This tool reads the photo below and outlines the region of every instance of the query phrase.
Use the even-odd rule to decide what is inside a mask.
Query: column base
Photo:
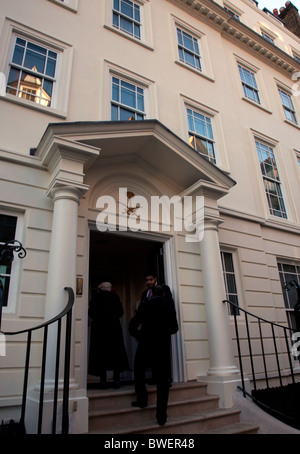
[[[45,379],[44,388],[44,392],[47,393],[53,393],[55,388],[55,380],[53,379]],[[74,378],[70,378],[69,383],[69,391],[77,390],[79,388],[79,384],[78,383]],[[64,381],[61,377],[58,380],[58,391],[62,391],[64,387]],[[40,392],[40,383],[39,383],[35,385],[34,390],[38,392]]]
[[[69,402],[69,433],[73,434],[88,433],[88,399],[85,389],[78,389],[76,390],[70,391]],[[39,392],[32,388],[28,393],[27,398],[25,418],[25,426],[27,434],[37,434],[38,425],[39,403]],[[42,429],[42,434],[52,434],[53,409],[53,393],[46,393],[45,391],[43,408]],[[59,392],[57,407],[56,434],[61,434],[62,408],[62,393]]]
[[[236,391],[237,387],[242,385],[241,376],[240,374],[230,374],[226,375],[215,375],[197,376],[197,382],[207,383],[207,390],[208,394],[213,394],[219,396],[219,404],[220,408],[232,408],[234,404],[233,401],[233,393]],[[246,389],[250,389],[250,383],[248,379],[244,377]]]

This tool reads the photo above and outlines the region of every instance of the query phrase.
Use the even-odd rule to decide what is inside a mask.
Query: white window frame
[[[298,113],[296,109],[297,103],[295,103],[296,99],[295,96],[293,99],[293,92],[292,88],[289,87],[283,83],[281,81],[274,78],[278,93],[278,106],[280,106],[280,110],[282,117],[283,121],[299,129],[300,129],[300,128],[298,120]],[[283,105],[281,97],[279,91],[281,91],[290,97],[290,101],[291,101],[293,107],[290,111],[294,113],[295,118],[295,122],[287,118],[285,111],[285,106]]]
[[[176,64],[195,73],[196,74],[214,83],[214,79],[210,57],[209,45],[206,34],[199,30],[193,27],[176,16],[171,15],[173,33],[174,51],[174,60]],[[190,35],[194,38],[197,39],[199,50],[201,66],[201,70],[186,63],[180,59],[178,48],[178,41],[177,30],[178,28],[184,32]]]
[[[123,108],[132,112],[134,116],[139,115],[143,116],[143,118],[137,120],[145,120],[146,118],[146,114],[145,91],[145,87],[135,82],[124,77],[118,76],[114,74],[111,74],[111,109],[113,104],[114,105],[116,106],[118,110]],[[143,101],[144,109],[139,111],[138,107],[133,107],[129,105],[125,104],[122,103],[121,100],[117,101],[113,99],[113,91],[114,79],[116,79],[120,82],[119,86],[120,92],[120,96],[122,92],[122,82],[128,83],[135,87],[135,97],[137,98],[138,94],[136,89],[140,89],[143,90]],[[123,121],[121,120],[113,120],[111,117],[111,121]],[[131,118],[135,120],[137,119],[135,118]],[[119,114],[118,112],[118,116],[119,118]]]
[[[239,72],[244,95],[243,97],[250,101],[259,105],[261,104],[261,99],[259,91],[259,87],[256,79],[256,74],[250,69],[244,65],[238,64],[238,68]],[[243,71],[248,72],[253,79],[253,84],[249,83],[248,83],[244,80],[243,79],[241,75],[240,71],[245,72]],[[245,89],[249,89],[251,93],[252,93],[256,94],[253,97],[249,96],[245,93]]]
[[[14,87],[8,85],[8,79],[6,86],[6,93],[10,94],[11,90],[16,92],[15,96],[23,99],[27,99],[40,105],[51,108],[54,102],[56,94],[57,78],[57,68],[59,64],[59,54],[51,48],[44,46],[42,46],[34,40],[24,38],[24,37],[14,33],[14,38],[12,42],[12,53],[10,54],[9,71],[14,70],[19,72],[18,86]],[[29,46],[39,46],[39,52],[34,51],[36,56],[40,54],[40,49],[46,52],[44,54],[46,67],[49,61],[55,61],[55,71],[53,76],[47,75],[45,71],[41,72],[36,71],[37,77],[41,85],[35,83],[30,86],[30,80],[35,79],[35,72],[23,65],[12,61],[13,55],[17,48],[23,48],[23,60],[29,52],[32,52]],[[46,97],[46,93],[43,88],[45,83],[49,82],[52,83],[52,93],[51,91],[50,105],[46,105],[49,101]],[[21,82],[20,77],[22,73],[28,74],[25,79]],[[24,46],[20,44],[20,41],[24,42]],[[27,77],[29,77],[29,82],[27,81]],[[37,99],[37,102],[31,98]]]
[[[195,70],[202,72],[202,57],[200,53],[199,42],[199,38],[189,33],[185,30],[178,26],[176,29],[177,33],[177,45],[179,56],[180,62],[185,64],[185,65],[190,66]],[[184,35],[190,37],[193,44],[193,50],[187,48],[184,44]],[[186,53],[190,54],[193,58],[195,63],[193,64],[188,62],[185,56]],[[182,42],[179,41],[178,34],[181,34]],[[180,51],[182,52],[183,56],[180,56]]]
[[[223,2],[225,11],[229,13],[234,19],[240,22],[241,22],[241,17],[243,13],[243,11],[230,3],[231,2]]]
[[[0,70],[4,75],[5,83],[1,85],[0,94],[0,99],[10,102],[16,103],[38,111],[57,116],[62,118],[66,118],[69,101],[70,84],[73,54],[73,48],[68,44],[45,35],[37,30],[32,29],[8,19],[4,22],[4,26],[0,38],[0,66]],[[35,43],[40,46],[52,50],[57,53],[56,82],[53,95],[53,101],[50,107],[45,106],[26,99],[20,98],[12,94],[6,93],[7,80],[13,53],[16,36],[28,41]]]
[[[212,125],[214,141],[214,150],[215,154],[216,164],[219,168],[225,172],[230,173],[229,165],[228,156],[226,148],[226,143],[220,116],[218,111],[210,107],[193,100],[186,96],[181,94],[181,101],[182,109],[181,109],[183,121],[182,123],[183,133],[182,137],[183,137],[185,141],[189,143],[189,129],[187,113],[187,109],[190,109],[210,118]]]
[[[294,161],[295,165],[296,172],[298,176],[298,181],[300,184],[300,150],[294,149],[290,151],[292,151],[292,157]]]
[[[285,310],[288,324],[289,327],[292,328],[292,324],[290,314],[294,312],[293,308],[288,307],[285,303],[284,292],[285,291],[282,287],[282,281],[280,276],[283,274],[287,274],[289,273],[284,273],[279,269],[279,265],[287,265],[296,267],[300,267],[300,261],[298,260],[294,260],[281,258],[279,259],[278,257],[277,262],[279,279],[282,290],[283,302],[283,306]],[[296,273],[294,279],[299,282],[300,282],[300,273]],[[286,295],[288,302],[289,300],[289,293],[286,289]]]
[[[113,0],[105,0],[105,6],[106,10],[104,15],[105,19],[104,27],[109,30],[123,37],[151,50],[153,50],[153,37],[152,32],[151,9],[151,5],[149,0],[129,0],[140,6],[140,38],[137,38],[123,30],[114,26],[113,21]]]
[[[105,60],[104,65],[103,91],[104,95],[102,106],[103,110],[102,115],[103,120],[111,121],[111,112],[112,90],[112,77],[116,77],[144,89],[144,107],[145,115],[144,119],[151,118],[158,118],[156,89],[155,82],[136,73],[132,72],[109,61]]]
[[[268,213],[268,218],[275,219],[278,221],[288,221],[290,217],[288,207],[288,202],[284,185],[281,174],[282,165],[281,167],[279,157],[278,155],[277,144],[269,141],[262,137],[258,135],[254,135],[254,146],[259,169],[260,178],[262,190],[264,194],[264,205],[266,208],[266,213]],[[267,147],[271,148],[273,153],[279,178],[278,180],[269,178],[262,173],[259,156],[256,144],[256,141]],[[271,207],[268,201],[268,196],[265,185],[265,180],[274,182],[278,184],[280,188],[281,196],[283,200],[285,211],[285,216],[277,216],[271,213]]]
[[[292,94],[282,87],[280,86],[278,86],[278,91],[281,102],[283,108],[285,119],[285,121],[292,124],[293,125],[298,125],[298,123],[296,111],[295,106],[292,99]],[[288,97],[291,104],[291,106],[290,107],[285,105],[282,100],[281,96],[280,95],[280,91]],[[287,111],[291,113],[293,115],[294,119],[295,120],[291,120],[288,118],[286,113]]]
[[[241,99],[247,102],[256,107],[261,109],[270,114],[272,114],[270,107],[270,103],[268,101],[260,69],[251,63],[245,60],[237,55],[233,55],[236,61],[236,70],[237,78],[239,85],[239,91],[241,95]],[[253,100],[245,95],[242,80],[240,75],[239,66],[251,72],[255,77],[255,82],[256,82],[259,99],[260,102]]]
[[[7,305],[2,308],[2,314],[12,314],[16,312],[17,301],[19,293],[20,279],[21,272],[23,259],[19,259],[16,253],[14,253],[14,259],[12,263],[11,272],[10,284]],[[23,244],[24,226],[24,217],[23,212],[18,211],[0,207],[0,214],[5,215],[12,216],[17,218],[15,235],[15,239],[19,241]]]
[[[217,164],[216,147],[215,135],[214,131],[213,118],[205,112],[194,109],[186,105],[186,110],[187,120],[188,124],[188,109],[192,112],[194,118],[194,114],[198,114],[204,117],[205,124],[208,124],[207,119],[210,123],[209,125],[212,131],[212,138],[206,135],[202,135],[196,131],[192,131],[188,126],[189,145],[193,147],[197,153],[198,153],[206,159],[215,164]],[[210,143],[213,149],[213,157],[209,154],[203,153],[197,149],[191,140],[191,136],[196,137],[202,142],[202,140]]]
[[[220,251],[221,255],[222,265],[223,276],[224,276],[224,272],[222,254],[227,253],[231,254],[233,263],[236,288],[237,291],[238,303],[239,308],[244,309],[244,297],[243,284],[241,268],[240,264],[241,262],[240,257],[239,250],[233,246],[228,245],[224,244],[220,244]],[[244,312],[241,310],[238,315],[239,319],[244,319]],[[228,316],[232,318],[235,316],[228,311]],[[226,285],[224,281],[225,289],[226,291]],[[226,296],[227,298],[227,293]]]
[[[142,9],[140,3],[133,0],[112,0],[112,11],[113,19],[116,15],[119,19],[119,23],[117,27],[114,23],[114,20],[112,21],[113,27],[125,33],[138,40],[142,40],[143,30],[143,24]],[[134,11],[138,10],[139,16],[139,20],[135,19],[135,17],[130,17],[126,15],[122,12],[122,3],[129,2],[132,4]],[[133,31],[131,33],[122,28],[121,23],[122,17],[132,24]],[[119,1],[119,9],[115,9],[115,1]],[[137,26],[138,32],[138,37],[135,31],[135,25]]]
[[[273,32],[269,29],[260,24],[259,25],[260,29],[260,33],[261,35],[266,41],[275,45],[277,45],[277,41],[278,35]]]
[[[297,63],[300,63],[300,54],[297,52],[296,51],[292,51],[292,55],[294,59]]]

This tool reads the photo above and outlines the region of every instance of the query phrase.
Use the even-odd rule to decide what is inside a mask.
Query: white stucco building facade
[[[233,343],[232,319],[222,301],[231,298],[243,308],[281,324],[292,323],[291,309],[284,298],[281,280],[300,277],[300,200],[300,90],[299,83],[300,39],[286,28],[280,18],[259,8],[252,0],[213,1],[209,0],[101,0],[29,0],[21,5],[17,1],[3,0],[0,9],[0,186],[0,241],[6,241],[9,234],[21,242],[28,252],[24,260],[14,260],[11,268],[0,268],[6,293],[3,305],[1,330],[6,331],[24,329],[57,315],[66,304],[64,287],[77,288],[74,315],[70,389],[72,402],[76,402],[75,420],[78,432],[87,432],[88,410],[87,385],[88,337],[88,305],[91,293],[100,280],[111,280],[124,305],[123,330],[131,366],[135,349],[126,329],[144,285],[143,274],[148,265],[156,264],[161,277],[171,287],[181,328],[173,340],[173,381],[207,381],[212,392],[219,393],[221,406],[230,406],[232,393],[240,379]],[[24,346],[21,342],[7,342],[5,356],[0,356],[0,419],[19,413]],[[193,218],[204,230],[199,241],[189,241],[187,229],[176,229],[174,216],[151,219],[151,201],[162,196],[201,200],[201,217]],[[99,198],[106,196],[120,203],[120,187],[148,202],[149,216],[140,211],[143,228],[130,228],[128,206],[116,218],[116,228],[99,229]],[[30,373],[31,403],[34,408],[39,372],[38,367]],[[50,397],[53,370],[50,359],[46,379]],[[38,341],[33,352],[33,362],[40,355]],[[120,218],[126,221],[127,228],[120,228]]]

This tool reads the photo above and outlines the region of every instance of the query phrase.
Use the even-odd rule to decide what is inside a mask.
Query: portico
[[[71,376],[71,398],[78,401],[78,395],[85,399],[87,360],[87,309],[90,292],[88,276],[89,236],[91,225],[96,226],[98,198],[104,195],[114,197],[117,202],[119,187],[127,188],[132,194],[142,196],[147,200],[154,196],[191,196],[193,201],[202,196],[204,203],[201,220],[194,217],[204,227],[204,234],[200,241],[186,242],[186,232],[175,232],[172,224],[169,232],[163,231],[163,222],[158,220],[160,227],[155,234],[172,241],[172,254],[169,246],[164,250],[165,278],[174,293],[180,326],[175,353],[178,380],[185,381],[198,379],[213,384],[213,392],[221,395],[221,406],[231,407],[232,382],[235,387],[239,379],[239,373],[234,364],[228,318],[225,306],[221,303],[225,296],[217,228],[222,222],[218,208],[218,200],[229,192],[235,183],[230,177],[193,150],[190,146],[157,121],[65,123],[49,125],[37,149],[36,156],[48,170],[49,182],[47,196],[53,200],[53,217],[46,300],[45,317],[49,318],[59,313],[64,304],[63,289],[66,285],[76,289],[76,276],[83,276],[83,293],[77,297],[76,317],[73,322],[73,332],[78,346],[73,345]],[[191,361],[191,351],[196,348],[199,337],[203,340],[202,345],[209,345],[209,363],[199,352],[196,360]],[[79,425],[84,426],[87,420],[86,407],[84,403],[81,416],[75,414]],[[47,371],[47,386],[51,389],[53,367],[50,359]],[[193,260],[197,264],[187,278],[185,266]],[[153,232],[137,230],[134,235],[152,236]]]

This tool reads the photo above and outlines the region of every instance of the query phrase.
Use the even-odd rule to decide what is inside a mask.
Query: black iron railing
[[[45,380],[47,349],[48,329],[50,325],[57,323],[56,359],[55,368],[55,375],[53,401],[53,409],[52,434],[55,434],[57,430],[57,413],[58,399],[59,369],[61,346],[62,318],[66,317],[64,356],[64,372],[63,385],[62,408],[62,420],[61,433],[66,435],[69,431],[69,421],[68,414],[69,392],[70,362],[71,348],[72,309],[74,302],[74,292],[72,288],[66,287],[65,289],[68,294],[68,302],[65,308],[60,314],[48,321],[35,327],[20,331],[14,332],[0,332],[6,337],[15,336],[27,333],[27,340],[23,388],[21,416],[19,426],[21,427],[21,431],[25,431],[25,419],[27,395],[29,369],[30,367],[30,355],[32,336],[33,331],[43,330],[43,342],[41,368],[41,373],[39,399],[38,421],[37,428],[37,433],[41,435],[42,431],[43,412],[44,400]]]
[[[244,376],[244,361],[247,356],[247,361],[250,365],[253,388],[257,390],[257,376],[264,379],[267,387],[269,387],[271,378],[276,374],[280,385],[283,386],[283,371],[285,371],[284,376],[287,377],[287,369],[293,383],[295,383],[295,377],[293,365],[293,348],[292,337],[295,330],[290,328],[262,318],[251,313],[245,310],[228,300],[222,301],[228,304],[234,317],[234,321],[236,340],[243,392],[246,391]],[[275,358],[276,368],[272,370],[272,375],[267,366],[267,360],[271,357]],[[262,358],[263,370],[256,371],[255,362],[258,358]],[[264,325],[268,327],[266,330],[267,335],[263,333]],[[244,313],[244,318],[240,317],[240,313]],[[243,333],[241,333],[241,325],[243,325]],[[266,353],[266,344],[268,343],[267,349]],[[237,322],[239,318],[241,323]],[[255,342],[255,351],[253,349]],[[247,343],[247,348],[244,347]]]
[[[244,397],[248,396],[257,404],[275,417],[288,424],[299,429],[300,427],[299,402],[300,384],[296,382],[295,366],[299,366],[299,350],[297,346],[300,336],[299,332],[295,337],[296,330],[270,321],[250,313],[228,300],[222,302],[227,303],[234,318],[235,336],[242,385],[238,387],[243,393]],[[245,375],[249,376],[250,386],[246,387]]]

